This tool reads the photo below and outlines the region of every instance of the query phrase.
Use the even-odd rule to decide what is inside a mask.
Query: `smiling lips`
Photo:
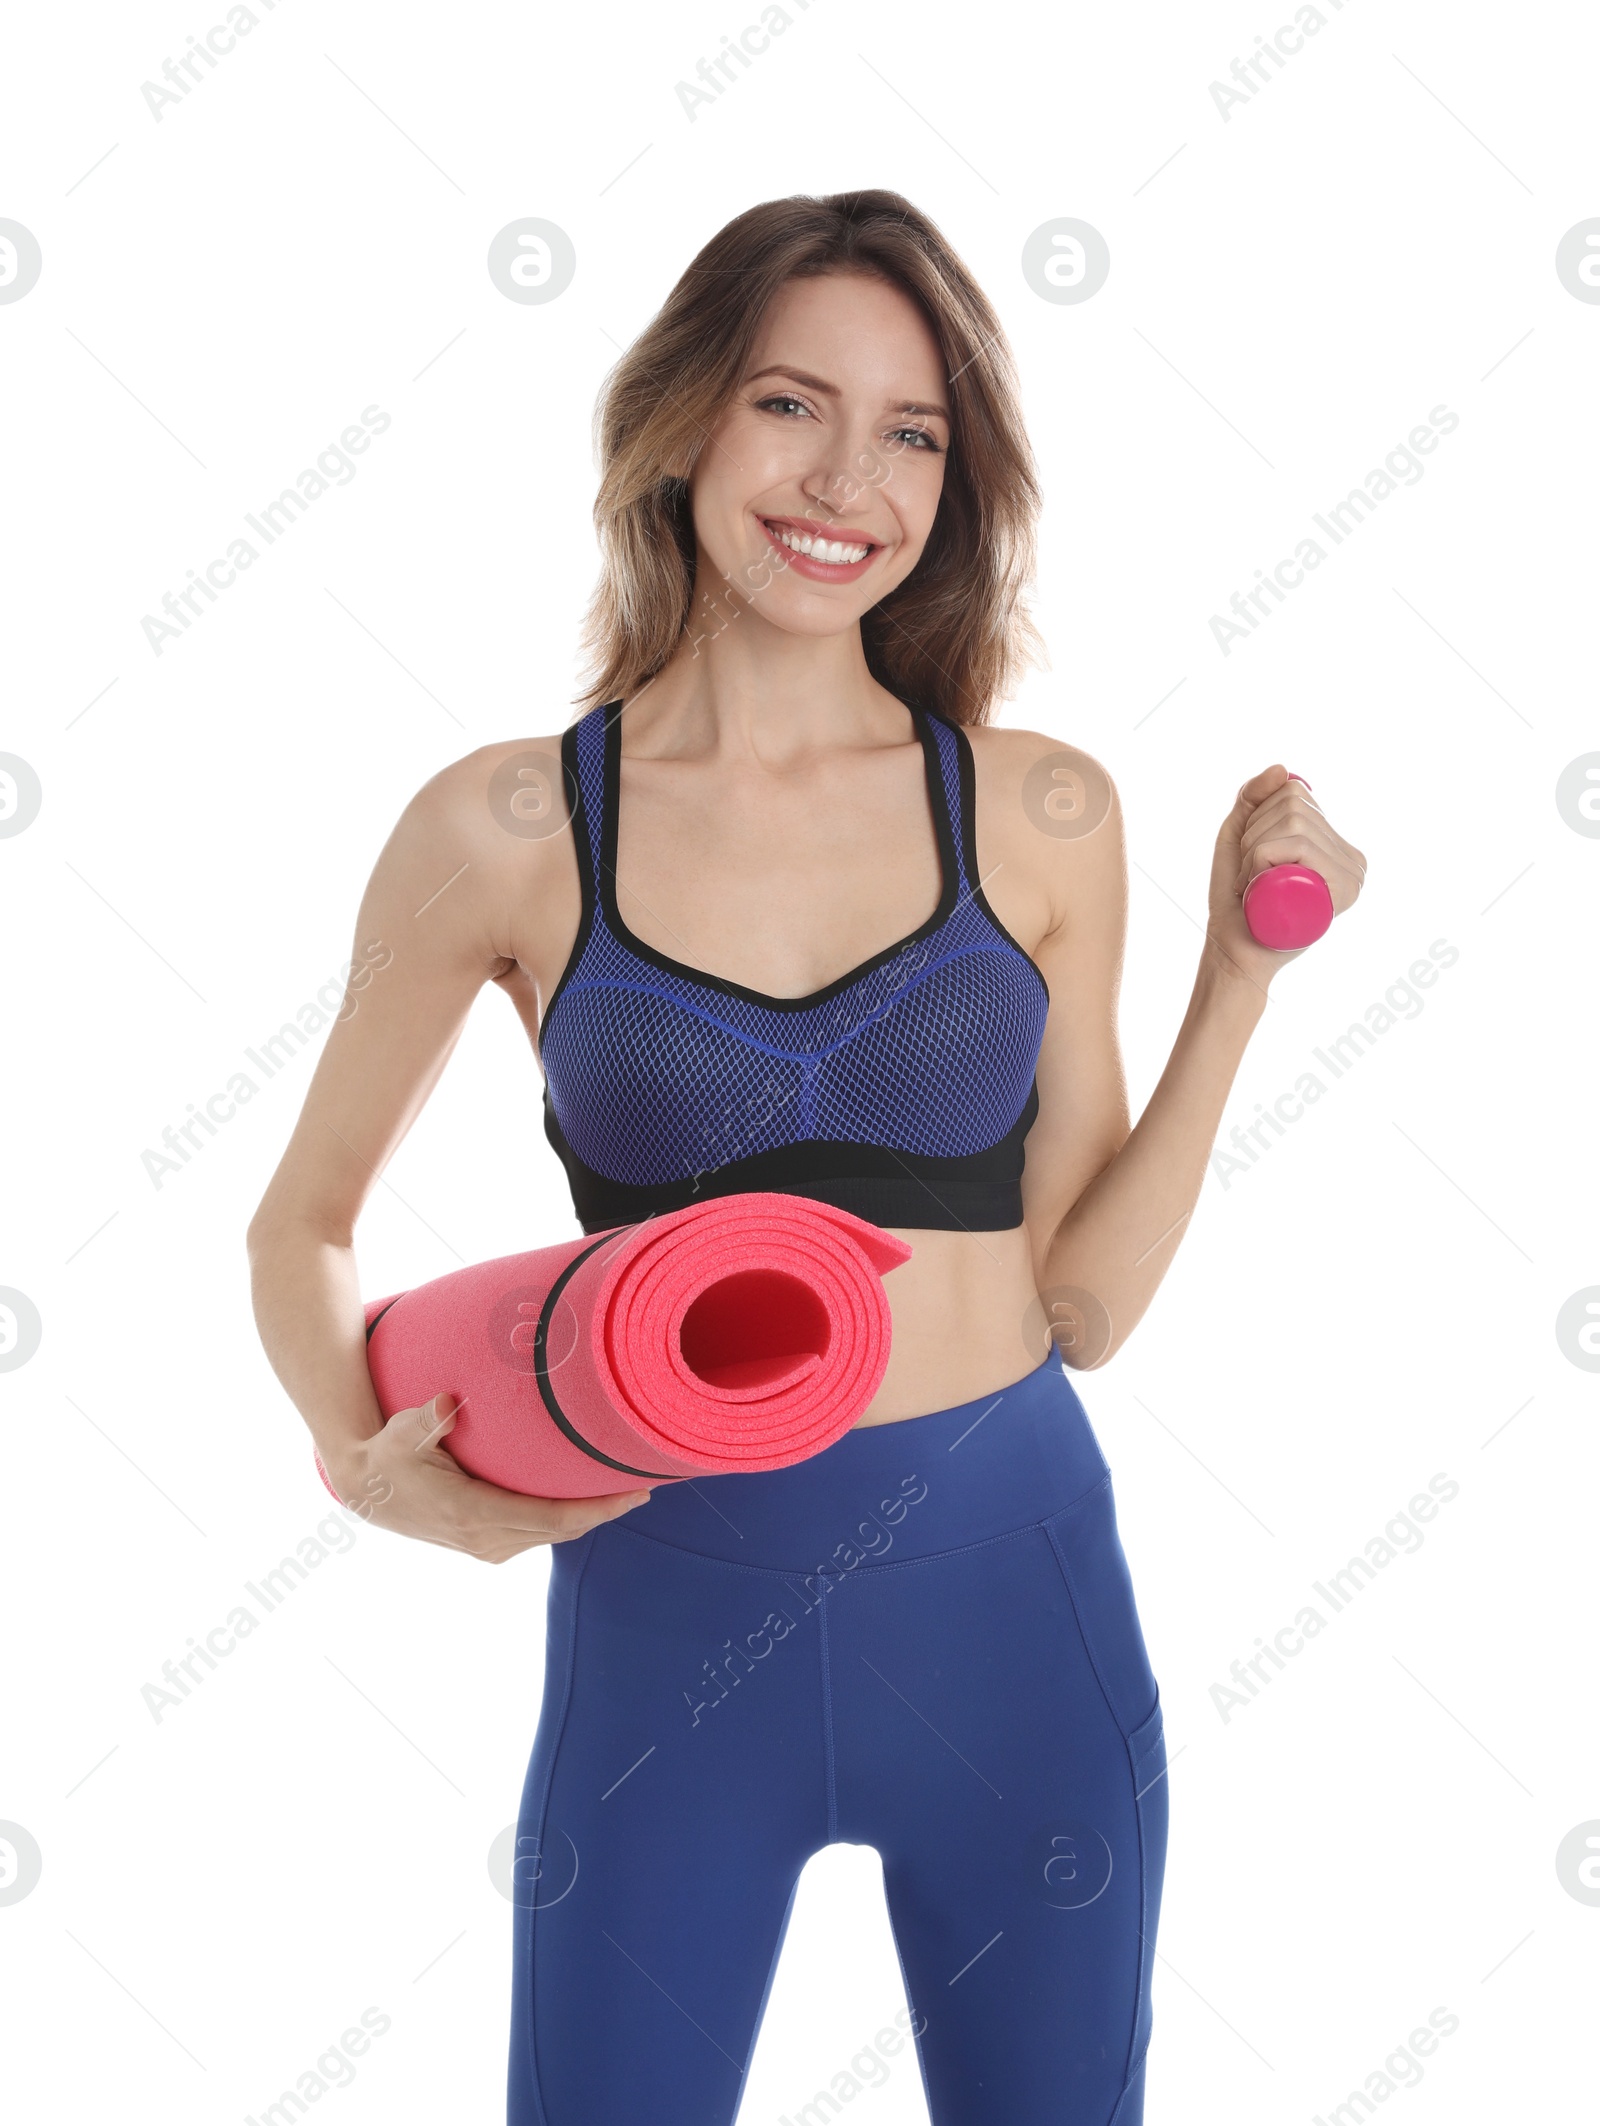
[[[861,538],[851,540],[831,536],[826,528],[801,519],[763,517],[759,520],[794,572],[813,580],[837,583],[850,582],[864,572],[879,549],[879,542]]]

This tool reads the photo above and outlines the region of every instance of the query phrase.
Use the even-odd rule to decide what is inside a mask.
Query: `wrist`
[[[344,1435],[330,1440],[314,1442],[316,1456],[328,1487],[347,1508],[359,1511],[359,1503],[369,1492],[373,1476],[367,1454],[371,1440]]]
[[[1260,1020],[1268,1001],[1267,986],[1271,971],[1245,965],[1239,957],[1208,934],[1195,981],[1194,1002],[1207,1016],[1249,1030]]]

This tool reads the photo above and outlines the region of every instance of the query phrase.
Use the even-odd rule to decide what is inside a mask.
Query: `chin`
[[[826,638],[854,631],[871,604],[847,605],[825,595],[787,601],[781,608],[759,597],[752,601],[752,608],[770,625],[783,632],[805,637]]]

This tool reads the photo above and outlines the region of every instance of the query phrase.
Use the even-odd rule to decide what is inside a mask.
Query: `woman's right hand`
[[[447,1391],[423,1406],[394,1413],[377,1435],[337,1451],[334,1466],[323,1456],[331,1484],[346,1507],[373,1525],[464,1552],[490,1563],[502,1563],[535,1545],[570,1540],[650,1499],[649,1489],[569,1499],[547,1499],[524,1495],[468,1475],[439,1443],[454,1426],[458,1405]]]

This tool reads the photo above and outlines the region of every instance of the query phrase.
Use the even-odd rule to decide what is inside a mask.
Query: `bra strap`
[[[945,820],[954,856],[957,905],[971,894],[977,875],[973,858],[972,817],[973,782],[968,765],[969,751],[963,732],[936,711],[917,709],[933,739],[938,760],[940,786],[944,800]]]
[[[573,824],[575,842],[587,858],[589,891],[598,900],[605,821],[604,813],[605,791],[604,760],[608,716],[620,712],[620,702],[599,705],[565,730],[562,741],[563,765],[571,788],[575,784],[578,802]]]

